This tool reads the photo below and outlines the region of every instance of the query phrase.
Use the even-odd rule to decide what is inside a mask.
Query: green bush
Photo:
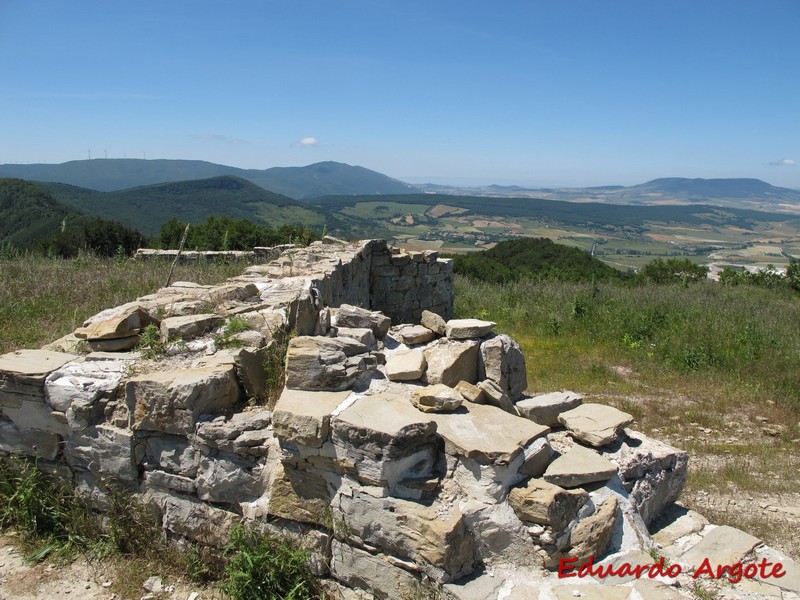
[[[230,540],[225,549],[225,554],[230,559],[225,569],[226,581],[221,588],[235,600],[257,600],[276,599],[291,600],[314,599],[318,597],[316,580],[308,566],[308,554],[304,551],[296,548],[289,540],[258,532],[238,525],[232,531]]]

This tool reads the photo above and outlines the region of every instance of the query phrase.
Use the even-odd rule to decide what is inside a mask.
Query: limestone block
[[[274,473],[269,493],[268,514],[293,521],[321,526],[327,528],[332,528],[330,503],[333,493],[328,487],[327,483],[321,476],[310,471],[302,470],[279,464]]]
[[[183,339],[191,339],[202,335],[209,332],[216,327],[222,324],[224,320],[220,315],[206,313],[200,314],[165,318],[161,323],[160,330],[162,339],[168,340]]]
[[[378,339],[382,339],[387,333],[391,325],[391,319],[379,312],[369,310],[348,304],[343,304],[336,310],[336,327],[370,328]]]
[[[234,504],[250,500],[261,495],[263,488],[259,480],[258,471],[254,464],[227,453],[220,453],[216,456],[201,457],[199,464],[196,479],[197,495],[202,500],[214,502]]]
[[[198,423],[196,430],[196,440],[208,446],[230,452],[236,452],[236,440],[247,431],[265,431],[271,423],[271,412],[266,410],[233,413],[230,418],[219,416],[211,420]]]
[[[87,326],[81,327],[74,331],[75,336],[80,339],[95,340],[108,340],[124,338],[129,338],[136,335],[149,324],[159,325],[159,321],[138,305],[129,305],[127,309],[107,319],[99,320],[91,323]]]
[[[617,473],[617,466],[593,450],[576,444],[562,455],[550,463],[544,475],[544,479],[548,482],[567,488],[577,487],[588,483],[606,481]]]
[[[388,485],[391,489],[404,479],[432,477],[438,454],[435,415],[423,413],[414,408],[405,395],[376,394],[361,397],[332,420],[332,439],[338,463],[368,485]]]
[[[525,359],[520,347],[509,335],[501,334],[482,341],[480,348],[479,377],[483,379],[488,379],[494,382],[513,400],[519,398],[525,391],[527,387],[527,377]]]
[[[665,548],[673,545],[679,538],[702,531],[709,522],[703,515],[675,504],[662,512],[654,525],[652,536],[653,541]]]
[[[285,389],[275,405],[272,417],[275,435],[282,442],[315,448],[319,448],[328,438],[330,431],[330,416],[350,395],[349,391],[330,392],[324,391],[312,391]]]
[[[524,486],[517,487],[511,490],[508,497],[508,501],[520,520],[535,523],[552,527],[555,531],[561,531],[577,516],[578,510],[589,500],[589,495],[583,490],[567,490],[540,479],[528,479]]]
[[[472,404],[463,404],[459,412],[447,414],[430,413],[429,417],[435,421],[438,431],[445,443],[445,452],[452,456],[461,456],[475,460],[482,464],[498,463],[507,464],[514,460],[526,446],[536,439],[543,437],[549,432],[548,428],[505,412],[493,406]]]
[[[569,539],[570,548],[567,553],[568,556],[577,558],[579,563],[586,561],[590,556],[594,556],[596,560],[602,556],[608,546],[616,524],[618,503],[617,497],[613,495],[607,498],[594,514],[580,521],[571,531]]]
[[[249,399],[262,402],[268,395],[267,374],[264,367],[265,362],[275,343],[271,342],[272,346],[264,347],[252,347],[228,348],[218,351],[213,355],[196,360],[192,365],[193,368],[208,368],[223,367],[227,365],[233,365],[244,390],[245,396]]]
[[[64,454],[66,461],[73,469],[77,468],[89,471],[97,475],[125,481],[138,481],[139,474],[135,454],[135,438],[131,432],[108,425],[100,424],[71,434],[66,440]]]
[[[541,437],[536,439],[530,444],[524,448],[524,460],[522,465],[519,469],[519,473],[524,476],[533,477],[541,477],[545,472],[549,464],[552,451],[550,445],[545,437]]]
[[[231,528],[241,519],[235,513],[210,506],[194,497],[181,494],[169,493],[171,494],[151,494],[152,502],[158,505],[163,515],[163,527],[174,534],[203,543],[222,546],[229,540]]]
[[[479,387],[471,383],[462,380],[454,387],[462,396],[466,401],[478,404],[485,404],[486,402],[484,391]]]
[[[496,323],[494,322],[477,319],[452,319],[446,322],[446,336],[451,339],[471,339],[483,337],[493,332]]]
[[[65,412],[71,407],[82,412],[89,410],[100,398],[113,398],[121,384],[122,379],[131,364],[129,360],[87,360],[80,362],[76,361],[68,363],[50,374],[45,381],[45,395],[47,403],[55,410]]]
[[[35,396],[42,399],[44,395],[44,382],[47,376],[67,363],[78,358],[75,354],[64,353],[45,350],[32,350],[22,349],[0,356],[0,400],[13,399],[13,395]]]
[[[478,383],[478,388],[484,393],[483,398],[485,403],[496,407],[513,415],[518,416],[517,410],[514,404],[509,397],[501,388],[498,384],[491,380],[487,379]]]
[[[279,343],[282,341],[286,328],[286,315],[281,311],[277,311],[273,309],[266,309],[253,312],[247,312],[240,315],[252,328],[262,334],[268,340],[272,339]]]
[[[187,477],[192,477],[196,475],[201,454],[184,437],[178,436],[158,435],[147,437],[146,444],[145,462],[159,467],[164,470]]]
[[[18,455],[23,455],[42,458],[46,460],[55,460],[61,448],[61,438],[58,434],[32,430],[20,429],[11,421],[0,416],[0,452]]]
[[[610,406],[592,403],[586,403],[559,415],[559,422],[563,424],[576,439],[596,447],[603,446],[617,440],[623,428],[633,423],[634,419],[631,415]]]
[[[126,400],[131,417],[131,427],[135,430],[156,431],[175,434],[194,434],[195,424],[201,414],[222,411],[232,406],[239,400],[241,392],[232,367],[220,368],[186,369],[146,374],[131,378],[126,385]]]
[[[424,353],[421,349],[410,349],[408,350],[399,350],[391,355],[386,362],[386,369],[387,377],[392,381],[412,381],[421,378],[425,372],[427,365]]]
[[[334,502],[335,512],[342,517],[346,538],[360,547],[376,548],[383,553],[411,560],[418,564],[426,563],[444,571],[426,570],[424,564],[420,566],[439,582],[454,580],[473,572],[475,560],[473,541],[467,530],[462,514],[457,508],[437,505],[428,506],[415,502],[389,497],[378,497],[366,491],[354,490],[350,493],[339,493]]]
[[[423,310],[420,320],[420,324],[423,325],[438,335],[446,335],[447,331],[447,324],[444,319],[434,312],[427,310]]]
[[[427,364],[426,372],[421,379],[428,384],[441,383],[453,387],[463,380],[474,384],[477,380],[479,347],[478,342],[472,340],[456,341],[444,337],[429,344],[424,351]]]
[[[426,387],[414,389],[411,396],[411,402],[418,410],[428,413],[449,413],[453,412],[460,407],[463,402],[463,398],[459,392],[443,384],[435,384]]]
[[[402,325],[392,329],[391,336],[401,343],[408,345],[421,344],[429,342],[436,336],[434,332],[428,328],[422,325]]]
[[[561,413],[568,411],[581,405],[582,397],[574,392],[564,391],[555,392],[524,399],[516,402],[516,407],[520,415],[541,424],[551,427],[556,427],[560,425],[558,418]]]
[[[513,564],[516,569],[527,567],[537,568],[542,566],[542,560],[534,550],[526,526],[522,523],[508,503],[491,504],[472,500],[461,507],[468,529],[476,540],[476,557],[486,563]]]
[[[420,597],[420,592],[424,589],[416,578],[406,570],[391,563],[386,556],[374,555],[367,552],[342,543],[334,539],[332,545],[331,575],[349,587],[369,591],[370,597],[378,600]]]
[[[353,339],[369,348],[374,348],[376,339],[372,329],[367,328],[338,327],[336,333],[337,337]]]
[[[25,399],[15,405],[3,404],[2,411],[19,428],[52,433],[65,436],[69,430],[64,413],[52,410],[43,400],[38,398],[33,400]]]
[[[630,499],[644,520],[645,524],[649,524],[666,506],[678,499],[687,480],[688,455],[685,451],[679,450],[635,431],[626,430],[626,435],[607,451],[603,455],[616,464],[623,484],[630,494]]]
[[[287,351],[287,370],[286,387],[298,389],[344,390],[351,386],[354,380],[363,370],[355,366],[347,367],[345,358],[367,352],[366,346],[354,340],[346,338],[330,338],[318,336],[301,336],[291,339]]]
[[[259,295],[258,287],[251,283],[245,284],[228,284],[209,288],[199,297],[203,300],[214,306],[231,301],[241,301]]]
[[[170,473],[163,471],[155,470],[157,471],[147,471],[144,475],[144,483],[146,488],[159,487],[157,488],[171,489],[179,492],[188,493],[195,493],[195,481],[191,478]]]

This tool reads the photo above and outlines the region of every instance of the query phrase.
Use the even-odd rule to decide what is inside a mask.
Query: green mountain
[[[40,184],[62,202],[83,212],[107,218],[113,218],[136,227],[146,233],[151,234],[157,233],[162,223],[172,218],[191,223],[200,223],[210,216],[222,215],[237,219],[246,219],[275,228],[285,224],[300,224],[321,229],[326,224],[326,217],[321,211],[285,196],[269,192],[246,180],[229,176],[219,176],[214,178],[138,187],[114,192],[101,192],[60,184]]]
[[[0,177],[11,177],[44,182],[57,182],[105,192],[127,189],[138,186],[229,176],[241,178],[273,192],[295,198],[307,198],[324,195],[345,194],[396,194],[417,191],[415,187],[362,167],[333,162],[323,162],[301,167],[276,167],[263,170],[253,169],[241,169],[203,161],[183,160],[96,159],[75,161],[59,164],[0,164]]]

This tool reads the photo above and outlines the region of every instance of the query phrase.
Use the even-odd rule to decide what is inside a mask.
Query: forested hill
[[[568,281],[608,280],[625,278],[626,274],[609,266],[582,250],[574,247],[558,244],[546,238],[526,238],[501,242],[489,250],[454,257],[456,273],[485,281],[501,283],[525,279],[542,279],[555,278]]]
[[[128,254],[143,244],[145,240],[140,232],[124,226],[117,221],[86,215],[60,203],[39,185],[19,179],[0,179],[0,249],[4,256],[23,250],[33,249],[52,255],[65,257],[74,256],[82,250],[88,249],[101,255],[110,256],[120,252]]]
[[[301,224],[322,229],[326,222],[326,215],[318,209],[282,195],[267,191],[252,183],[237,177],[221,176],[212,178],[146,186],[113,192],[99,192],[64,184],[46,183],[40,184],[62,202],[89,214],[116,219],[135,227],[148,234],[156,234],[163,223],[173,218],[192,223],[199,223],[211,216],[221,215],[236,219],[246,219],[275,228],[288,224]]]
[[[16,247],[24,247],[29,245],[30,241],[40,239],[54,234],[61,230],[62,223],[83,217],[78,212],[60,203],[38,185],[20,179],[0,179],[0,245],[12,245]]]

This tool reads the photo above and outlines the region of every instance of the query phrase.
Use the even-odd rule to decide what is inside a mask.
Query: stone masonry
[[[123,487],[158,512],[168,536],[222,545],[231,526],[241,521],[296,537],[311,553],[310,564],[333,599],[444,597],[453,600],[597,598],[690,598],[691,574],[703,561],[781,561],[788,574],[783,578],[761,578],[722,588],[725,598],[799,598],[800,566],[753,537],[730,527],[717,527],[675,504],[686,480],[688,455],[635,431],[632,416],[566,391],[528,397],[524,354],[512,337],[494,332],[495,323],[474,319],[452,319],[452,264],[431,252],[400,252],[377,240],[347,243],[329,238],[305,248],[285,248],[273,262],[249,266],[242,275],[215,287],[182,282],[90,318],[81,328],[44,348],[0,356],[0,453],[36,457],[42,467],[64,478],[100,511],[108,509],[107,483]],[[558,568],[591,560],[601,565],[651,565],[663,557],[683,573],[664,577],[558,578]],[[274,407],[264,404],[268,357],[286,347],[286,384]],[[138,338],[147,325],[156,325],[168,349],[161,358],[145,358]]]

